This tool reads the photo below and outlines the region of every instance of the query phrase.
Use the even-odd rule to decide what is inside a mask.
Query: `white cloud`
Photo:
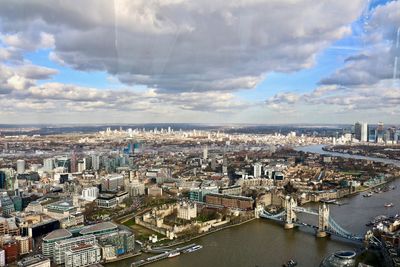
[[[254,88],[269,71],[290,72],[313,66],[316,54],[321,51],[334,41],[350,34],[349,24],[359,16],[365,4],[363,0],[346,1],[342,0],[310,1],[276,0],[229,1],[217,0],[197,1],[169,0],[150,0],[86,1],[77,3],[76,1],[19,1],[5,0],[0,2],[0,16],[6,44],[28,50],[37,49],[29,44],[41,44],[37,47],[55,47],[50,57],[55,61],[80,70],[104,70],[129,85],[143,85],[166,92],[221,91],[229,91]]]

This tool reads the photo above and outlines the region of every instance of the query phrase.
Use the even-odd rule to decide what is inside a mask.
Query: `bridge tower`
[[[326,230],[328,229],[329,225],[329,208],[324,202],[323,204],[319,206],[318,223],[318,227],[317,234],[316,232],[317,237],[326,237],[327,235]]]
[[[289,196],[286,196],[285,199],[286,217],[285,223],[284,226],[285,229],[291,229],[294,227],[294,223],[296,220],[297,219],[295,211],[292,209],[297,206],[297,203],[295,199]]]
[[[257,204],[255,210],[255,218],[260,218],[260,214],[264,211],[264,209],[263,205],[259,204]]]

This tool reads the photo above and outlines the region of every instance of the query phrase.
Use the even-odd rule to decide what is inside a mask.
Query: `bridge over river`
[[[356,235],[346,230],[337,223],[330,215],[329,211],[329,207],[324,203],[320,205],[318,210],[310,209],[298,206],[296,200],[290,196],[286,196],[284,203],[284,210],[279,213],[275,214],[270,213],[266,211],[262,206],[258,206],[256,210],[256,216],[267,219],[276,221],[284,223],[284,229],[290,229],[296,226],[303,227],[308,227],[313,228],[316,232],[317,237],[324,237],[328,235],[333,235],[353,241],[362,242],[364,238]],[[317,217],[317,222],[315,225],[299,221],[296,214],[303,213],[308,215]]]

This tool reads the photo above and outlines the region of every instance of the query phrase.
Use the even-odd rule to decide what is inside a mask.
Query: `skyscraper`
[[[368,142],[368,140],[369,128],[367,123],[362,123],[361,128],[361,141],[364,142]]]
[[[356,122],[354,126],[354,138],[360,141],[361,141],[362,129],[362,124],[360,122]]]
[[[25,161],[21,159],[17,160],[17,173],[19,174],[23,174],[25,171]]]
[[[204,147],[203,152],[203,159],[207,159],[208,157],[208,147],[206,147],[208,146]]]
[[[256,163],[254,166],[254,178],[258,178],[261,177],[262,171],[262,165],[260,163]]]

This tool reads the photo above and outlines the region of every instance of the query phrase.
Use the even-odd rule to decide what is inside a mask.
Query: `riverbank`
[[[128,259],[134,257],[142,255],[142,252],[139,252],[135,253],[131,253],[125,254],[114,259],[106,260],[103,262],[104,264],[116,262]]]
[[[183,244],[187,243],[192,241],[203,237],[220,231],[235,227],[248,223],[256,219],[255,217],[252,218],[236,224],[224,226],[220,228],[214,229],[201,234],[195,236],[188,239],[183,240],[173,244],[164,245],[162,248],[169,248]]]

